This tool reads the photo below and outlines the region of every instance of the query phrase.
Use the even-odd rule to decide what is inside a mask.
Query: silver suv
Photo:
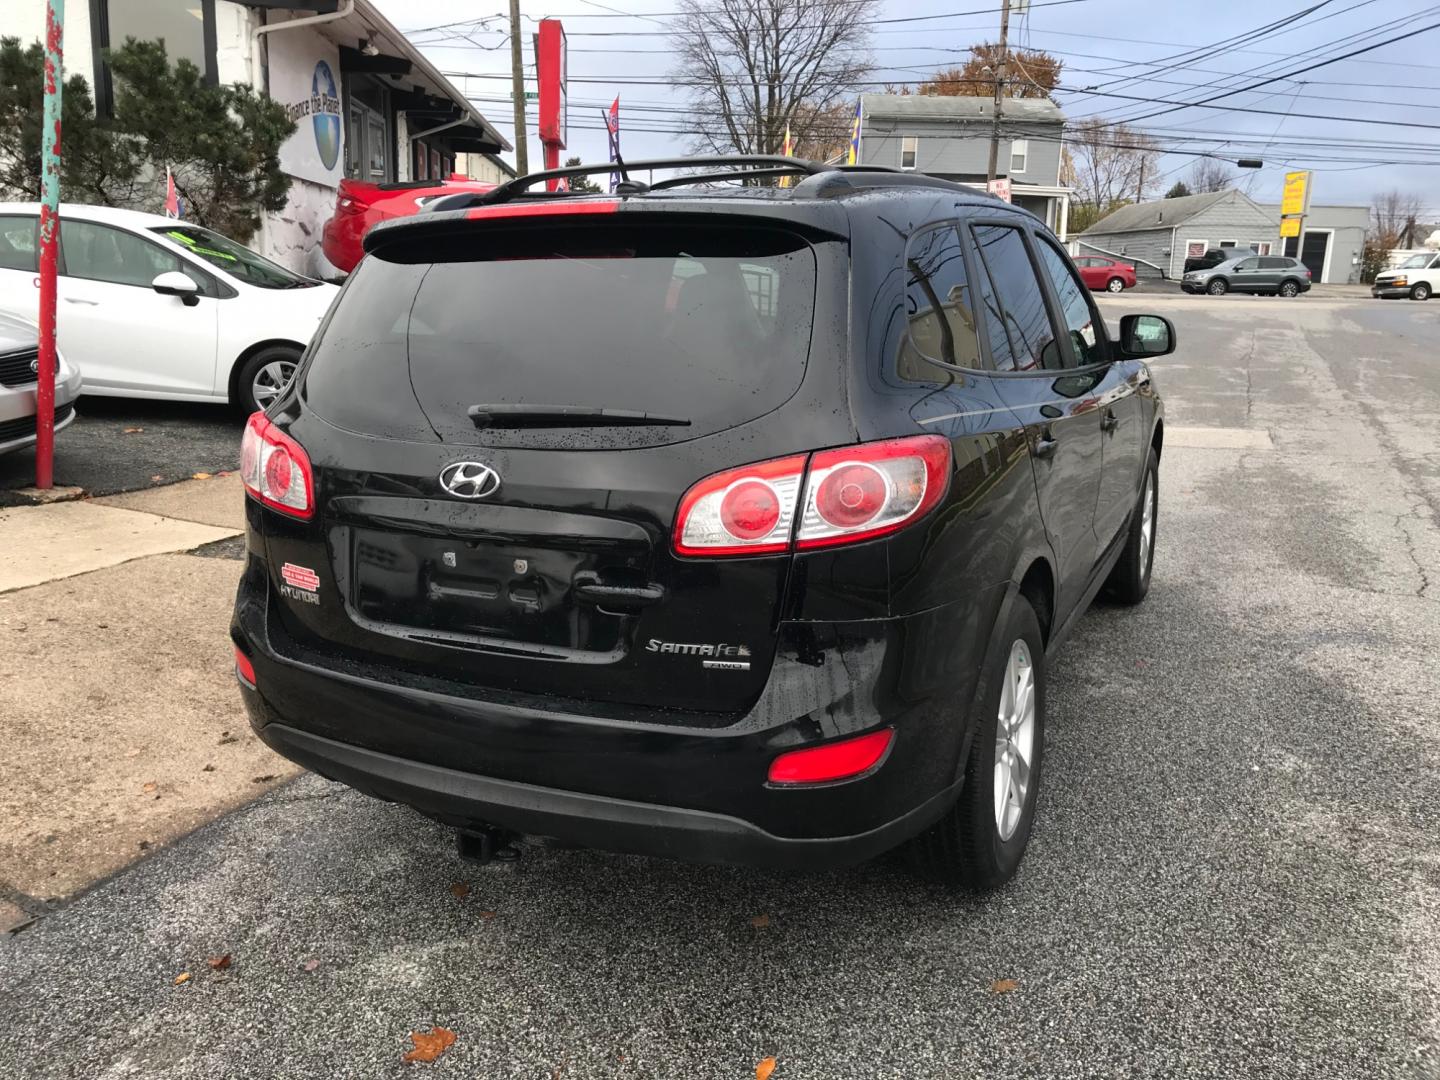
[[[36,437],[36,408],[38,369],[38,330],[34,324],[15,315],[0,313],[0,454],[34,444]],[[57,368],[55,386],[55,427],[57,431],[74,420],[75,400],[80,393],[81,377],[78,370],[57,353]]]
[[[1187,272],[1181,280],[1182,290],[1188,293],[1207,293],[1211,295],[1222,295],[1229,291],[1270,294],[1293,297],[1310,290],[1311,284],[1311,270],[1294,257],[1258,255],[1251,253],[1228,260],[1208,269]]]

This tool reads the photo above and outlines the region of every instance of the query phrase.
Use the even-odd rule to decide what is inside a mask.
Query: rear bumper
[[[256,687],[239,683],[252,725],[261,739],[290,760],[378,798],[404,803],[459,828],[492,825],[593,847],[693,861],[811,868],[860,862],[913,837],[944,814],[957,795],[979,655],[985,644],[1005,587],[984,591],[978,598],[911,616],[846,624],[789,624],[761,700],[731,723],[687,724],[684,714],[662,723],[652,714],[626,717],[583,702],[524,698],[317,656],[286,637],[282,626],[268,618],[264,566],[255,558],[241,585],[231,636],[256,668]],[[895,728],[895,741],[881,766],[855,779],[801,788],[768,784],[768,764],[783,751],[856,735],[884,725]],[[943,659],[936,663],[924,650],[929,642],[945,643]]]
[[[261,738],[278,753],[322,775],[380,799],[402,803],[457,827],[480,822],[521,833],[557,837],[589,847],[693,862],[738,864],[773,868],[815,869],[862,862],[890,849],[935,821],[949,805],[954,793],[943,790],[903,816],[864,833],[822,838],[790,838],[774,835],[743,819],[717,813],[594,795],[496,779],[384,754],[327,739],[276,722],[255,727]]]

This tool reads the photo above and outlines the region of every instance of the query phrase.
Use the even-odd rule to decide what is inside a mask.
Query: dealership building
[[[498,183],[514,173],[497,155],[511,147],[489,122],[368,0],[92,0],[66,6],[64,73],[86,75],[102,117],[113,108],[113,85],[101,51],[130,38],[164,38],[169,57],[192,60],[210,82],[250,84],[286,106],[298,126],[279,152],[282,169],[294,178],[286,207],[267,216],[251,246],[302,274],[330,275],[320,248],[321,229],[334,210],[339,182],[346,177],[375,183],[448,177],[453,171]],[[45,5],[34,0],[0,0],[0,29],[27,42],[43,38]]]

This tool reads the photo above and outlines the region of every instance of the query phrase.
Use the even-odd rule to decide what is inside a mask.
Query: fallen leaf
[[[233,735],[227,731],[222,733],[222,735],[218,742],[219,745],[224,745],[234,743],[239,741],[239,737]]]
[[[206,480],[211,478],[212,474],[208,472],[197,472],[192,475],[192,479],[199,480]]]
[[[124,757],[132,759],[142,755],[142,749],[137,747],[138,748],[132,748],[126,751]]]
[[[433,1062],[456,1040],[456,1033],[443,1027],[435,1027],[429,1033],[416,1031],[409,1034],[415,1048],[402,1055],[405,1062]]]
[[[150,794],[156,791],[158,786],[157,783],[152,781],[153,782],[145,782],[142,787],[142,792],[146,794]]]
[[[449,888],[451,892],[457,900],[463,900],[469,895],[471,888],[467,881],[458,881],[451,884]]]
[[[141,427],[128,427],[123,429],[122,434],[130,434],[141,433],[145,430]]]
[[[182,972],[174,978],[174,985],[180,985],[189,981],[191,977],[190,972]]]
[[[206,764],[202,769],[203,772],[211,772],[215,771],[215,766],[212,764]]]
[[[302,965],[302,970],[308,973],[314,972],[320,965],[320,960],[315,958],[311,958]]]
[[[232,955],[228,953],[217,957],[209,958],[207,962],[211,969],[217,971],[223,971],[229,969],[232,963]]]
[[[159,483],[164,479],[163,475],[155,474],[150,477],[151,483]]]
[[[495,918],[497,913],[494,911],[486,910],[488,911],[482,911],[478,913],[478,917],[486,920]]]
[[[252,783],[266,783],[274,780],[278,777],[274,774],[265,774],[252,778]]]
[[[764,928],[768,928],[770,924],[770,916],[767,914],[759,914],[750,919],[751,926],[758,929]]]
[[[149,850],[151,846],[151,842],[147,840],[142,840],[138,842],[138,849],[144,851]]]
[[[777,1065],[777,1059],[773,1056],[768,1056],[760,1061],[756,1066],[755,1070],[756,1080],[769,1080]]]
[[[1019,985],[1017,981],[1013,979],[998,979],[993,981],[990,987],[991,992],[998,994],[1007,993],[1017,990]]]

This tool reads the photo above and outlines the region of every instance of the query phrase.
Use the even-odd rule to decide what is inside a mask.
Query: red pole
[[[59,228],[59,190],[61,151],[61,111],[63,80],[63,40],[64,0],[48,0],[46,18],[43,121],[41,131],[41,155],[43,165],[39,252],[39,357],[36,401],[36,487],[43,490],[53,486],[54,422],[54,396],[57,365],[56,348],[56,311]]]

